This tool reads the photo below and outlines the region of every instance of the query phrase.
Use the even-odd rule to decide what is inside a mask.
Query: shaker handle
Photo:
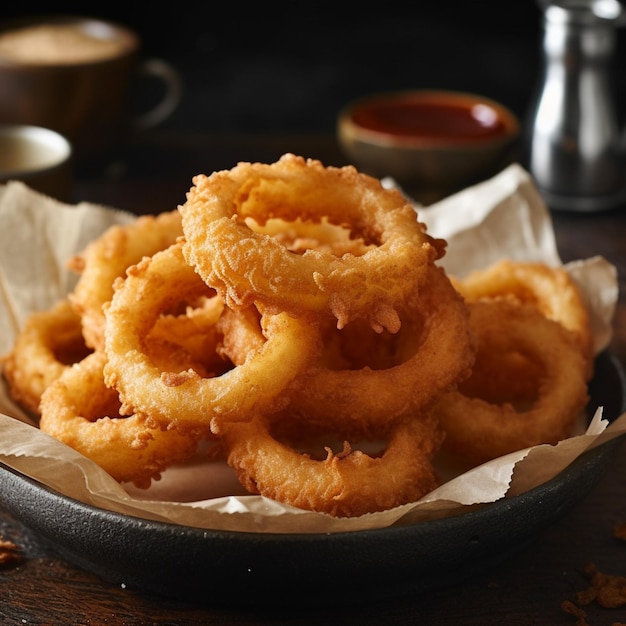
[[[179,105],[182,98],[182,80],[177,70],[170,63],[158,58],[150,58],[140,62],[137,69],[140,78],[147,79],[156,79],[162,84],[165,90],[163,98],[147,111],[133,118],[132,124],[133,130],[140,131],[150,129],[160,124],[170,117]]]

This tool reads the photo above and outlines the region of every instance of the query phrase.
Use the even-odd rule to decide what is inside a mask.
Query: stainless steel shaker
[[[617,0],[538,0],[543,13],[543,66],[538,91],[526,125],[526,154],[527,166],[548,205],[551,209],[578,211],[599,211],[626,204],[626,176],[624,147],[613,84],[613,62],[618,28],[626,23],[625,7]]]

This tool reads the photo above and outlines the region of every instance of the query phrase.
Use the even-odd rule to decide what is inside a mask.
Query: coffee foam
[[[0,57],[19,63],[42,64],[46,65],[84,63],[97,61],[115,57],[129,49],[129,40],[113,28],[103,23],[91,22],[79,22],[75,23],[54,23],[25,26],[0,33]]]

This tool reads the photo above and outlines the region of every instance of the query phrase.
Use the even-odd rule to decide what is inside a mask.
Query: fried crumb
[[[5,540],[0,537],[0,567],[8,567],[21,562],[22,558],[21,552],[19,546],[12,542],[7,540]]]
[[[590,605],[594,602],[602,607],[611,609],[626,606],[626,577],[607,574],[599,571],[594,563],[588,563],[583,570],[590,581],[589,586],[576,594],[576,603],[566,600],[561,603],[561,608],[564,612],[577,618],[576,626],[589,626],[585,610],[581,607]],[[613,622],[611,626],[626,626],[623,622]]]
[[[589,626],[588,622],[586,621],[587,613],[581,608],[569,600],[564,600],[561,605],[562,610],[566,613],[572,615],[577,618],[576,626]]]
[[[587,605],[594,601],[606,608],[618,608],[626,605],[626,577],[610,575],[599,571],[593,563],[589,563],[585,568],[586,575],[590,577],[590,588],[577,594],[577,600],[580,605]]]

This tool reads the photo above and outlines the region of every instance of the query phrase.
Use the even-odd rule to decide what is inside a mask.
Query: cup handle
[[[151,109],[133,118],[132,124],[133,130],[140,131],[152,128],[160,124],[168,118],[178,106],[182,97],[182,82],[179,74],[176,69],[164,60],[156,58],[150,58],[140,62],[137,69],[140,78],[150,78],[159,80],[165,86],[165,93],[162,99]]]

